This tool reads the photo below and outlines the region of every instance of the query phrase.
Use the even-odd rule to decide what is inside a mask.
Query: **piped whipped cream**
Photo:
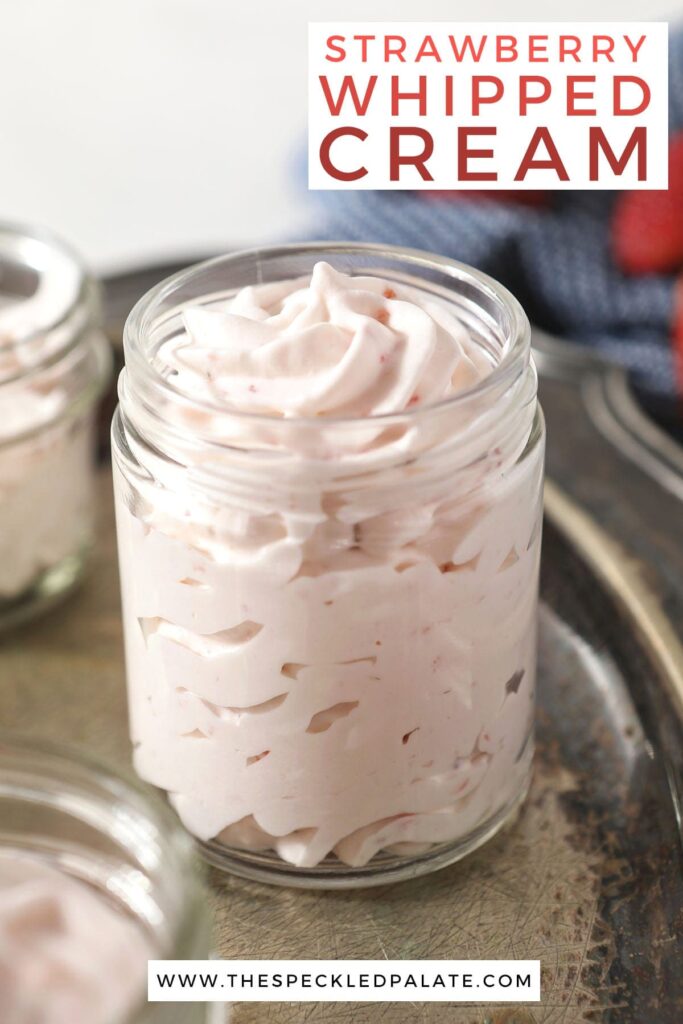
[[[492,372],[493,360],[448,307],[426,293],[377,278],[347,276],[318,263],[310,279],[247,287],[228,300],[183,310],[182,326],[153,351],[154,367],[180,394],[197,399],[197,411],[181,415],[184,429],[218,438],[232,410],[238,427],[228,427],[223,496],[200,497],[183,471],[158,459],[130,437],[141,470],[116,469],[117,513],[132,736],[138,773],[167,791],[186,826],[201,838],[248,850],[273,850],[288,863],[312,868],[331,854],[348,865],[363,866],[379,851],[410,855],[466,837],[512,806],[525,787],[531,759],[542,445],[516,464],[532,428],[529,420],[513,452],[498,409],[439,414],[439,429],[418,433],[409,425],[383,429],[381,415],[407,412],[414,421],[428,420],[446,399],[472,389]],[[276,426],[303,417],[332,422],[335,444],[313,458],[297,434],[279,434]],[[293,464],[285,469],[273,460],[229,463],[234,448],[287,447],[294,438]],[[347,432],[342,421],[351,418],[371,427]],[[465,458],[477,434],[477,454]],[[451,465],[454,450],[464,466]]]
[[[144,1000],[148,958],[155,955],[148,938],[137,924],[100,893],[86,884],[21,853],[2,853],[0,857],[0,1004],[3,1024],[121,1024],[136,1005]]]
[[[434,403],[471,386],[492,371],[492,364],[447,307],[415,291],[370,276],[348,277],[323,262],[317,264],[310,278],[244,288],[220,311],[192,307],[184,310],[185,333],[161,348],[155,359],[162,372],[171,371],[178,389],[240,411],[287,417],[370,417]]]

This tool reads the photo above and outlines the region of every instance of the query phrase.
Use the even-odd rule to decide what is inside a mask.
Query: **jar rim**
[[[74,273],[75,283],[70,301],[57,307],[57,311],[31,329],[3,340],[0,333],[0,352],[26,345],[62,327],[77,308],[87,300],[90,288],[90,276],[81,257],[76,250],[56,233],[46,228],[19,222],[0,221],[0,258],[11,258],[18,264],[35,273],[39,283],[45,275],[45,262],[39,258],[39,250],[52,255],[56,263],[60,262]]]
[[[199,881],[194,871],[196,855],[194,843],[166,802],[149,786],[130,773],[103,763],[86,752],[56,742],[19,735],[3,728],[0,732],[0,796],[12,800],[12,772],[25,776],[32,787],[40,788],[40,780],[60,781],[109,806],[114,801],[125,802],[144,818],[146,829],[134,831],[137,848],[130,847],[117,839],[117,844],[135,858],[143,870],[149,867],[149,850],[153,850],[159,864],[167,868],[172,864],[185,889],[178,908],[177,919],[172,922],[168,942],[171,950],[183,949],[192,939],[193,921],[201,908]],[[60,809],[69,814],[69,807],[60,791]],[[86,816],[79,819],[96,827]],[[145,852],[140,848],[143,842],[149,847]],[[94,784],[95,792],[88,789],[88,783]],[[148,832],[151,825],[155,831],[153,835]],[[17,792],[21,797],[24,791],[20,788]],[[45,788],[46,799],[50,791]]]
[[[110,348],[100,327],[99,285],[87,270],[79,255],[71,246],[50,230],[30,225],[0,221],[0,286],[3,282],[3,263],[9,270],[10,287],[14,273],[28,273],[33,287],[24,294],[11,294],[8,308],[12,311],[35,302],[35,309],[21,312],[18,319],[3,329],[0,306],[0,404],[6,396],[21,395],[22,388],[39,384],[59,374],[64,388],[64,400],[47,414],[0,433],[0,449],[19,443],[43,431],[68,415],[75,414],[98,399],[110,377],[112,360]]]
[[[168,396],[184,402],[190,402],[198,408],[252,424],[272,425],[285,423],[289,427],[340,427],[372,423],[394,423],[398,419],[415,422],[425,417],[458,407],[473,399],[499,389],[504,391],[525,370],[530,358],[531,345],[529,321],[520,303],[512,293],[492,277],[462,262],[423,250],[382,244],[334,241],[293,243],[253,247],[222,255],[197,263],[166,278],[143,295],[131,310],[124,327],[125,366],[121,378],[131,367]],[[403,263],[408,268],[431,269],[455,281],[473,286],[506,314],[509,322],[509,343],[501,358],[487,376],[445,398],[419,406],[362,416],[295,416],[283,418],[272,414],[249,412],[191,396],[158,373],[144,355],[142,341],[154,324],[155,315],[166,300],[199,275],[220,267],[231,269],[245,261],[313,255],[350,256],[354,254],[382,257]],[[411,284],[420,285],[420,279],[416,278]]]

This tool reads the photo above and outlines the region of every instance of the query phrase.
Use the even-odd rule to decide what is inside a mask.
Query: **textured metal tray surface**
[[[462,863],[426,878],[363,892],[327,893],[282,890],[211,874],[216,952],[223,957],[302,958],[540,958],[542,965],[542,1002],[532,1006],[467,1006],[451,1004],[239,1004],[235,1009],[234,1024],[319,1022],[461,1024],[681,1024],[683,1020],[683,862],[675,804],[680,781],[681,731],[671,690],[639,624],[568,540],[556,514],[545,528],[542,588],[537,756],[531,793],[516,822],[502,835]],[[118,586],[109,468],[101,468],[99,543],[82,589],[52,614],[5,637],[0,644],[0,720],[7,728],[80,746],[119,766],[129,763]],[[680,598],[676,572],[681,506],[657,493],[657,482],[636,484],[637,472],[609,452],[583,422],[573,429],[580,391],[572,374],[544,379],[550,426],[549,464],[554,477],[572,494],[585,488],[585,506],[596,493],[585,478],[594,472],[605,526],[625,544],[633,521],[653,556],[648,565],[649,582],[666,610],[676,612]],[[126,278],[127,291],[111,290],[112,333],[118,333],[118,313],[159,273],[151,271],[146,280]],[[642,501],[658,527],[651,535],[636,514]],[[627,492],[636,505],[619,513],[619,492]],[[581,459],[571,458],[570,434],[579,439]],[[667,533],[666,521],[678,509],[679,519]],[[660,549],[671,552],[660,572]]]

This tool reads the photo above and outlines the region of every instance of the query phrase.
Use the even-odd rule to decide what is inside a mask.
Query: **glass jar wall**
[[[111,360],[108,344],[101,330],[97,289],[72,251],[51,235],[13,226],[0,225],[0,629],[31,616],[70,589],[80,576],[93,535],[95,418],[96,403],[109,377]]]

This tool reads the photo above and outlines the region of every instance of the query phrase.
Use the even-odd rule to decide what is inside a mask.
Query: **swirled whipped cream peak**
[[[349,276],[320,261],[309,278],[262,284],[240,290],[220,308],[189,307],[183,311],[184,331],[163,344],[156,355],[157,367],[164,375],[173,374],[173,384],[185,393],[234,410],[284,417],[369,417],[432,404],[475,384],[493,370],[492,361],[447,306],[422,292],[370,276]]]

